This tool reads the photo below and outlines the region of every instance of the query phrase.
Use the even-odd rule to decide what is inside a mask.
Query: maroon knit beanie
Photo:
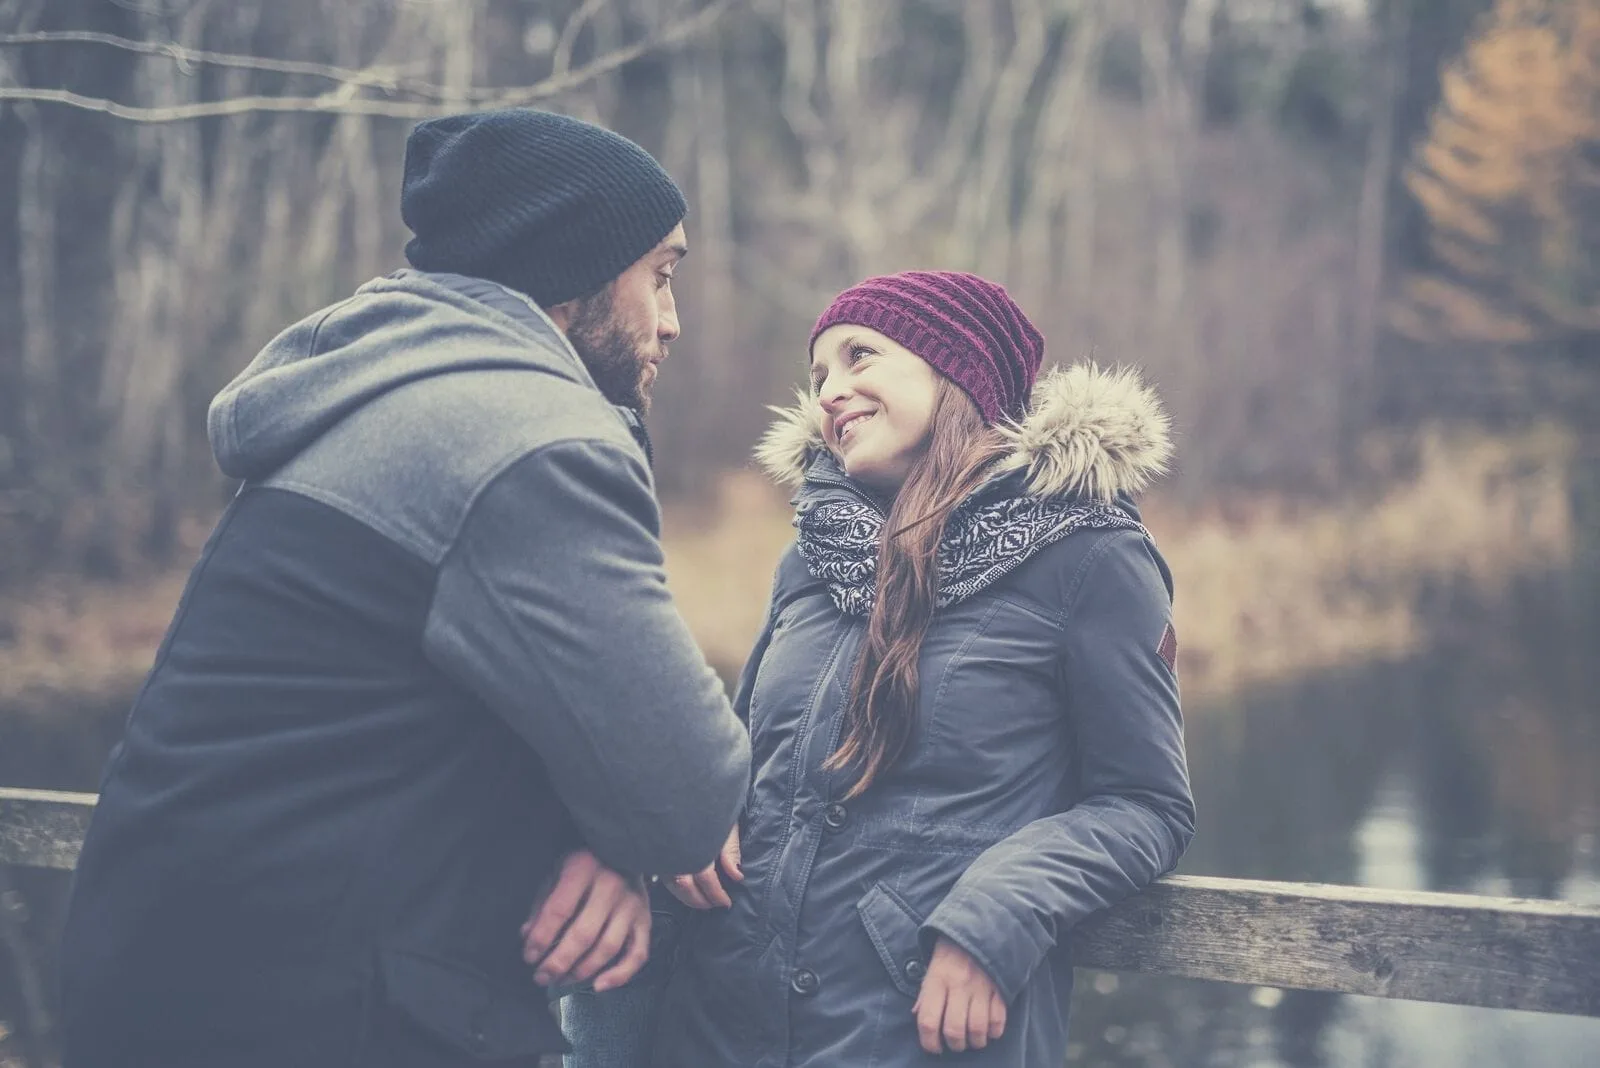
[[[973,399],[987,424],[1023,417],[1043,357],[1044,338],[1001,286],[969,273],[910,271],[870,278],[841,293],[817,321],[810,338],[811,345],[826,328],[841,323],[870,327],[897,342],[951,379]]]

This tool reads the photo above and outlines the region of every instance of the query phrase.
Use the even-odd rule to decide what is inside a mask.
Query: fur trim
[[[815,395],[806,389],[796,389],[796,403],[788,408],[775,406],[768,408],[778,417],[761,439],[755,450],[755,459],[778,484],[798,487],[804,480],[805,473],[819,451],[824,448],[820,405]]]
[[[1002,464],[1003,471],[1026,469],[1030,493],[1047,497],[1073,495],[1109,502],[1122,493],[1138,493],[1165,471],[1173,453],[1169,419],[1158,397],[1130,367],[1104,371],[1089,363],[1051,372],[1038,381],[1032,395],[1030,412],[1020,425],[1000,428],[1012,445],[1012,454]]]
[[[1077,496],[1109,502],[1121,493],[1138,493],[1166,470],[1172,456],[1170,420],[1155,392],[1131,369],[1102,370],[1091,363],[1048,372],[1034,385],[1029,412],[1020,423],[997,427],[1012,447],[997,473],[1026,471],[1028,492],[1041,497]],[[756,448],[756,459],[780,484],[799,485],[816,453],[823,448],[820,409],[814,396],[800,389],[794,407],[771,409],[779,416]]]

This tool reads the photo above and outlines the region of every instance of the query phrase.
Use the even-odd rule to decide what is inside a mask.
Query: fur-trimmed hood
[[[997,477],[1023,471],[1028,494],[1041,497],[1074,496],[1110,502],[1120,495],[1137,493],[1165,471],[1173,453],[1169,418],[1157,396],[1132,369],[1102,370],[1091,363],[1048,372],[1035,384],[1028,412],[1021,422],[998,427],[1012,448],[996,473]],[[823,449],[820,407],[815,397],[802,389],[793,407],[772,409],[778,417],[756,449],[756,459],[773,478],[786,485],[799,486]]]

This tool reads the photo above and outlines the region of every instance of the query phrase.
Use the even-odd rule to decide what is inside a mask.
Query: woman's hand
[[[588,850],[577,850],[564,860],[556,883],[522,928],[525,961],[536,966],[536,982],[546,986],[593,981],[597,993],[624,985],[639,972],[648,959],[652,911],[642,879],[622,875],[605,866]]]
[[[1006,1006],[992,980],[965,951],[944,936],[939,935],[914,1007],[921,1046],[929,1054],[938,1054],[947,1049],[953,1052],[984,1048],[990,1041],[1002,1037],[1006,1023]]]
[[[661,880],[663,884],[674,897],[687,906],[696,909],[729,908],[733,904],[719,877],[718,871],[734,882],[743,882],[739,836],[739,827],[736,822],[717,860],[701,872],[693,875],[681,875]]]

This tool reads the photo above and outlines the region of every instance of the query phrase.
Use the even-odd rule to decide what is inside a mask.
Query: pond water
[[[1600,902],[1600,656],[1600,609],[1589,585],[1568,574],[1526,580],[1491,604],[1458,590],[1440,590],[1432,604],[1437,640],[1427,652],[1402,662],[1363,666],[1189,710],[1188,735],[1201,826],[1181,870],[1189,873]],[[1081,985],[1075,1004],[1073,1063],[1098,1065],[1361,1068],[1453,1068],[1514,1065],[1520,1068],[1592,1068],[1600,1063],[1600,1020],[1168,980],[1097,976]]]

